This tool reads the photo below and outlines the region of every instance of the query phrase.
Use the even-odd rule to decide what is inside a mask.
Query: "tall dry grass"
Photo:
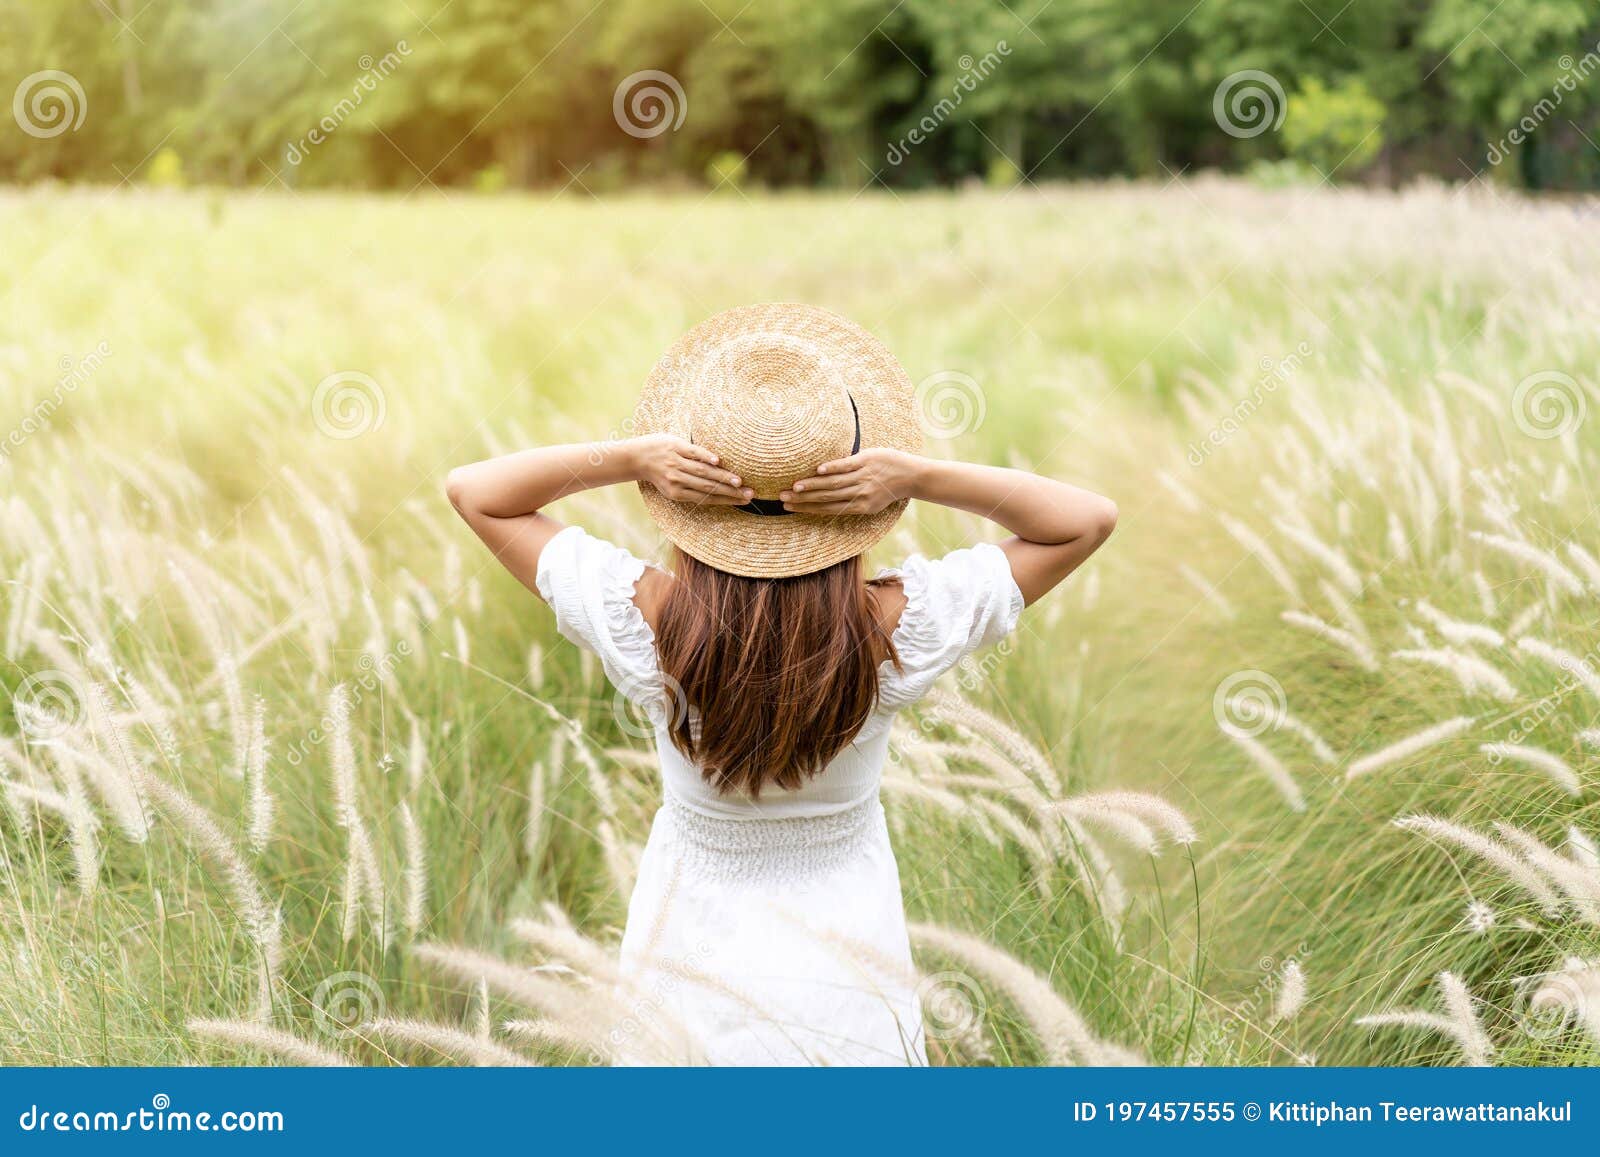
[[[1600,534],[1595,524],[1597,245],[1582,208],[1503,201],[1488,192],[1262,192],[1231,183],[991,194],[579,201],[5,192],[0,424],[18,431],[0,462],[0,600],[8,712],[0,726],[0,1061],[53,1063],[596,1063],[615,1055],[614,1027],[636,1004],[612,963],[627,892],[659,792],[651,759],[598,671],[447,517],[438,482],[452,463],[532,442],[622,432],[632,388],[671,339],[706,312],[748,300],[790,298],[830,304],[881,333],[918,381],[955,370],[977,384],[938,413],[932,450],[1062,472],[1118,498],[1122,530],[1087,570],[899,723],[885,784],[937,1063],[1569,1063],[1597,1059]],[[563,513],[648,555],[658,550],[633,496],[619,490],[566,502]],[[915,509],[880,554],[943,551],[990,531],[966,516]],[[666,1061],[698,1058],[691,1036],[663,1014],[627,1042]]]

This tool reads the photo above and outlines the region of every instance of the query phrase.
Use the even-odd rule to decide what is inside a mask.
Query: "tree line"
[[[1600,5],[1582,0],[710,0],[0,0],[0,78],[12,92],[12,123],[0,125],[0,179],[348,187],[564,187],[598,193],[642,182],[896,187],[1111,176],[1163,178],[1200,168],[1248,170],[1265,180],[1401,181],[1420,174],[1556,189],[1596,188],[1600,174]]]

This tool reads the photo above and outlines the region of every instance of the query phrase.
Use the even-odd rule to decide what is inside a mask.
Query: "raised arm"
[[[671,435],[652,435],[618,441],[550,446],[517,452],[455,468],[447,475],[446,492],[454,508],[506,568],[529,589],[534,591],[539,555],[551,538],[565,526],[541,511],[546,505],[568,495],[616,483],[648,481],[676,501],[734,505],[749,501],[754,492],[740,488],[740,479],[719,467],[714,453]]]
[[[1031,604],[1050,591],[1082,563],[1109,537],[1116,523],[1117,509],[1113,501],[1087,490],[1025,471],[927,458],[892,449],[872,449],[820,466],[818,476],[798,481],[781,496],[788,510],[825,514],[873,513],[900,499],[913,498],[978,514],[1011,531],[1014,537],[1001,544],[1025,603]]]

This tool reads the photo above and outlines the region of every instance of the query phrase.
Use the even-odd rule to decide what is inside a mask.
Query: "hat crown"
[[[886,347],[866,330],[826,310],[795,303],[767,303],[730,309],[703,321],[677,340],[654,366],[633,415],[632,428],[640,434],[671,433],[710,449],[768,504],[798,479],[813,475],[822,463],[850,455],[856,446],[918,452],[923,444],[912,383]],[[872,515],[788,513],[772,508],[672,500],[648,481],[639,482],[641,496],[653,519],[681,552],[726,573],[755,578],[777,578],[813,573],[860,554],[884,537],[906,506],[903,499]]]
[[[761,499],[772,499],[797,480],[812,476],[823,463],[848,455],[856,437],[856,416],[842,372],[823,351],[783,334],[755,332],[724,343],[705,362],[693,395],[692,440],[718,454],[722,466],[738,475]]]

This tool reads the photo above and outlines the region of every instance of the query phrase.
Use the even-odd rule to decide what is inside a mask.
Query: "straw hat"
[[[886,536],[906,505],[903,500],[874,515],[813,515],[784,511],[777,495],[822,464],[872,446],[919,452],[923,442],[909,376],[881,342],[855,324],[824,309],[798,304],[775,303],[741,307],[714,315],[684,335],[659,361],[648,378],[635,414],[636,433],[671,433],[708,448],[757,495],[753,502],[740,507],[673,502],[648,483],[639,483],[646,506],[668,539],[693,558],[734,575],[768,578],[810,574],[863,552]]]

